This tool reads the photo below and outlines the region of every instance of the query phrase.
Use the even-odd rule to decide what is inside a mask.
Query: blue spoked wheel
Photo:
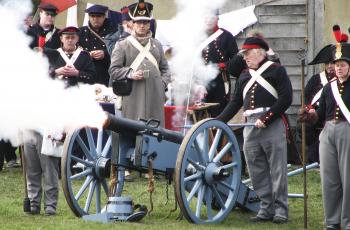
[[[111,132],[102,130],[93,129],[86,127],[68,134],[65,141],[64,145],[61,165],[62,185],[65,197],[68,204],[71,209],[76,216],[80,217],[84,215],[103,212],[108,199],[108,186],[107,179],[110,174],[111,162],[110,158],[112,138]]]
[[[214,119],[205,119],[195,124],[187,133],[180,147],[177,157],[175,175],[175,188],[176,198],[183,214],[188,221],[198,224],[221,222],[231,211],[235,204],[237,199],[241,176],[241,162],[240,153],[237,141],[229,126],[222,122]]]

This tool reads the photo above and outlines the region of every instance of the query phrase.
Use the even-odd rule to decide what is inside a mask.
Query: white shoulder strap
[[[313,98],[311,103],[312,105],[316,103],[319,99],[323,90],[323,88],[328,82],[325,72],[324,70],[323,72],[322,72],[319,74],[320,76],[321,83],[323,86],[316,94]]]
[[[45,42],[49,41],[52,37],[53,35],[56,31],[57,30],[55,26],[54,29],[46,34],[45,38]]]
[[[158,63],[153,55],[149,52],[151,47],[151,43],[150,39],[149,41],[145,47],[144,47],[132,36],[128,36],[127,38],[131,43],[139,52],[138,56],[135,59],[131,66],[131,67],[133,70],[137,70],[137,69],[144,59],[145,58],[147,58],[158,70],[159,68]]]
[[[201,51],[206,47],[214,40],[220,36],[224,31],[220,29],[217,30],[217,31],[210,36],[199,45],[198,50]]]
[[[78,47],[73,54],[71,58],[68,57],[66,53],[61,49],[63,48],[58,48],[57,50],[60,54],[61,56],[68,65],[73,65],[82,51],[83,50],[79,47]]]
[[[254,83],[256,81],[272,94],[275,98],[278,98],[277,93],[277,92],[265,79],[261,77],[261,74],[269,67],[274,63],[270,61],[267,61],[256,71],[249,69],[249,71],[252,77],[249,81],[244,88],[243,93],[243,97],[244,99],[248,91]],[[260,80],[261,79],[263,80]]]
[[[346,106],[342,99],[337,85],[337,81],[332,81],[334,82],[331,82],[332,93],[333,93],[335,100],[339,106],[340,108],[340,109],[350,125],[350,114],[349,110]]]
[[[322,72],[318,75],[320,75],[320,79],[323,86],[325,86],[328,82],[325,71]]]

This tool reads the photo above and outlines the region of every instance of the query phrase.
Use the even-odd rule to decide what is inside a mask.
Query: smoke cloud
[[[219,70],[216,64],[211,64],[205,65],[202,55],[202,51],[200,45],[208,36],[206,32],[206,26],[205,19],[218,9],[223,6],[226,0],[176,0],[177,8],[177,15],[169,21],[171,24],[167,30],[167,37],[172,48],[172,57],[169,63],[175,82],[173,86],[173,95],[174,104],[178,106],[173,117],[173,126],[181,126],[185,118],[185,123],[188,122],[186,118],[186,112],[182,108],[186,108],[195,101],[194,85],[199,84],[205,86],[217,76]]]
[[[176,0],[177,8],[177,15],[172,20],[172,31],[177,32],[170,37],[170,43],[173,48],[173,57],[170,63],[171,68],[176,81],[180,83],[185,84],[190,87],[193,81],[198,81],[205,86],[208,82],[216,77],[218,73],[218,69],[216,65],[205,65],[201,55],[200,45],[207,37],[206,31],[205,18],[208,17],[209,12],[213,12],[221,7],[225,2],[225,0],[194,0],[190,1],[186,0]],[[184,97],[188,98],[188,86],[187,88],[187,92],[177,92],[175,95],[177,103],[184,101]],[[179,91],[186,90],[186,87],[180,87]]]
[[[0,14],[4,20],[0,20],[0,27],[2,31],[0,38],[1,50],[0,61],[1,65],[0,84],[0,103],[1,107],[0,120],[0,139],[8,139],[14,144],[20,144],[17,138],[19,131],[30,130],[36,130],[42,132],[43,130],[58,131],[81,127],[87,125],[95,127],[101,127],[106,116],[95,99],[94,87],[87,85],[66,89],[61,81],[49,79],[48,70],[49,65],[47,59],[37,52],[30,49],[29,46],[30,38],[25,34],[23,25],[25,17],[29,14],[32,6],[30,0],[4,0],[0,2]]]

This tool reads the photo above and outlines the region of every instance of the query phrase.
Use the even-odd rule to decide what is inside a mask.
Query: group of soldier
[[[253,34],[246,39],[239,52],[234,36],[227,31],[217,26],[218,12],[211,12],[206,21],[208,38],[201,54],[205,64],[215,63],[220,72],[206,87],[206,101],[219,103],[218,107],[210,111],[211,116],[227,123],[243,106],[243,115],[247,121],[255,125],[245,127],[243,131],[244,144],[243,148],[253,187],[260,199],[260,209],[257,215],[250,219],[254,222],[272,221],[277,224],[286,223],[288,219],[288,207],[286,119],[285,113],[292,102],[292,86],[286,71],[261,34]],[[164,126],[164,93],[171,78],[169,67],[160,42],[154,38],[155,31],[151,29],[153,5],[142,0],[122,9],[122,24],[116,28],[107,17],[108,8],[101,5],[94,5],[86,10],[89,16],[89,25],[80,28],[70,27],[59,30],[53,24],[58,9],[50,4],[39,4],[40,14],[39,22],[30,26],[27,32],[32,38],[31,48],[41,51],[48,57],[50,64],[50,77],[64,81],[67,87],[72,87],[80,83],[111,85],[116,81],[128,79],[132,82],[131,91],[124,95],[121,105],[122,116],[132,119],[151,118],[159,120]],[[299,122],[308,122],[307,127],[308,133],[314,135],[307,144],[315,152],[308,158],[311,162],[320,161],[326,229],[340,229],[340,225],[350,230],[350,208],[349,185],[350,169],[348,164],[350,148],[346,136],[350,134],[349,124],[350,120],[350,88],[348,79],[350,72],[350,45],[341,39],[334,45],[326,46],[311,64],[325,63],[325,71],[312,77],[306,87],[306,108],[300,109]],[[51,215],[56,213],[58,191],[57,158],[41,154],[41,135],[37,133],[37,142],[25,146],[29,198],[32,200],[31,213],[36,214],[40,213],[41,190],[41,175],[45,177],[44,183],[45,199],[45,214]],[[230,97],[229,74],[237,77],[234,92]],[[320,132],[320,158],[318,159],[318,136]]]

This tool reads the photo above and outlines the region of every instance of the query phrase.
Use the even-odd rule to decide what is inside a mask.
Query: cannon
[[[125,180],[124,171],[128,169],[144,172],[151,171],[174,181],[175,189],[175,198],[184,216],[188,221],[198,224],[221,222],[236,206],[250,211],[257,212],[260,206],[256,193],[241,181],[241,163],[240,152],[237,141],[230,127],[226,124],[215,119],[205,119],[195,124],[184,134],[159,127],[159,122],[155,120],[144,120],[136,121],[108,114],[103,129],[96,129],[87,127],[68,133],[64,145],[62,160],[62,186],[68,205],[76,216],[89,220],[102,222],[119,221],[137,221],[146,215],[147,210],[143,209],[136,211],[131,199],[122,195]],[[116,168],[115,186],[111,189],[107,182],[111,173],[111,166]]]

